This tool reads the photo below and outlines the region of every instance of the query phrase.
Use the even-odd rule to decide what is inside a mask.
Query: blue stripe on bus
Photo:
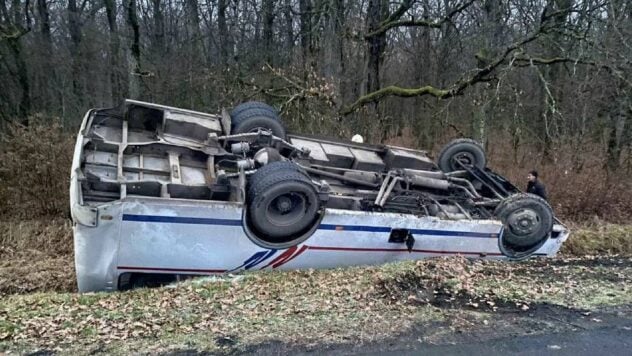
[[[192,217],[158,216],[150,215],[123,214],[122,221],[148,222],[167,223],[192,224],[230,226],[242,226],[242,220],[230,219],[198,218]],[[496,238],[500,234],[494,233],[487,233],[460,231],[432,230],[427,229],[409,229],[412,234],[424,235],[441,236],[473,237],[476,238]],[[375,232],[390,233],[393,228],[382,226],[343,225],[329,224],[321,224],[317,230],[345,231],[362,232]]]
[[[323,224],[321,224],[318,229],[321,230],[331,230],[346,231],[369,232],[391,232],[391,227],[372,226],[350,225]]]
[[[227,219],[202,218],[188,217],[160,216],[148,215],[123,214],[122,221],[149,222],[168,223],[191,224],[213,225],[236,226],[241,226],[242,224],[241,220]]]
[[[497,237],[498,234],[461,231],[434,230],[423,229],[409,229],[411,234],[445,236],[458,236],[467,237],[488,238]],[[388,227],[374,226],[346,225],[325,224],[321,224],[318,229],[321,230],[355,231],[368,232],[391,232],[392,228]]]

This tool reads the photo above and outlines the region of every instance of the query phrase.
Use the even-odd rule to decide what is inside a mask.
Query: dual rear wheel
[[[288,161],[271,162],[261,168],[251,176],[248,186],[247,197],[247,221],[258,243],[266,247],[285,248],[298,244],[307,238],[316,226],[321,216],[321,202],[316,188],[307,174],[297,165]]]
[[[247,190],[247,209],[246,220],[253,239],[259,244],[265,247],[276,248],[285,248],[298,244],[308,237],[315,226],[321,215],[321,203],[316,188],[307,174],[295,163],[288,161],[280,161],[267,164],[257,170],[249,179]],[[253,101],[240,104],[231,111],[231,133],[235,134],[256,132],[260,130],[269,130],[275,136],[285,139],[286,132],[276,109],[265,103]]]
[[[279,117],[277,110],[267,104],[261,102],[251,101],[236,106],[231,113],[231,133],[234,134],[255,132],[258,130],[270,130],[274,136],[285,139],[286,131]]]

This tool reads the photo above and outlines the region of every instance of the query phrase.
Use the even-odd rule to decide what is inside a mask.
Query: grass
[[[326,274],[318,272],[270,273],[260,275],[246,275],[245,279],[235,283],[227,279],[218,282],[199,283],[195,281],[172,288],[138,290],[126,293],[81,295],[69,294],[39,294],[7,297],[3,302],[4,306],[0,312],[0,339],[8,340],[3,346],[19,349],[37,344],[46,347],[74,348],[77,343],[91,343],[98,341],[108,344],[133,338],[158,339],[167,344],[179,345],[183,338],[194,339],[197,345],[209,350],[217,349],[216,340],[224,338],[235,339],[239,334],[239,343],[254,343],[269,339],[288,340],[301,339],[308,342],[317,342],[324,333],[328,340],[341,340],[355,334],[356,330],[369,330],[374,321],[389,313],[390,303],[379,301],[366,309],[358,307],[358,299],[352,291],[369,282],[370,277],[357,279],[352,271],[328,271],[336,275],[335,284],[325,288],[317,287],[326,283]],[[375,333],[370,332],[364,335],[365,340],[374,337]],[[207,340],[208,333],[214,335],[213,339]],[[400,325],[401,320],[392,320]]]
[[[567,254],[578,255],[618,254],[623,254],[632,255],[632,225],[628,225],[614,224],[602,222],[592,222],[594,223],[580,225],[578,224],[571,225],[572,234],[567,242],[563,246],[562,252]]]
[[[24,250],[33,249],[43,252],[58,255],[72,253],[72,224],[69,219],[57,218],[39,218],[41,219],[21,220],[0,220],[0,254],[5,255],[14,255]]]
[[[317,271],[246,273],[238,278],[227,276],[210,280],[194,280],[170,287],[106,294],[41,293],[3,297],[0,309],[0,350],[27,351],[43,348],[69,353],[88,353],[96,350],[107,353],[152,352],[191,348],[208,351],[245,350],[251,345],[274,340],[289,344],[358,343],[380,340],[420,323],[438,322],[452,316],[452,309],[468,310],[474,313],[495,313],[510,309],[520,313],[546,303],[591,310],[606,306],[632,303],[632,258],[538,260],[521,263],[497,262],[451,258],[399,263],[376,267],[363,267]]]

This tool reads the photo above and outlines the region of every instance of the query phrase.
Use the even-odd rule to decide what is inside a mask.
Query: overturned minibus
[[[119,108],[89,110],[82,122],[75,147],[70,184],[70,197],[78,287],[81,292],[125,289],[162,283],[192,276],[251,270],[324,268],[373,264],[446,255],[519,260],[532,256],[555,256],[570,231],[556,219],[547,201],[523,192],[487,167],[484,149],[474,140],[458,139],[445,146],[434,163],[424,151],[384,145],[375,145],[287,133],[276,109],[261,102],[249,102],[215,115],[127,99]]]

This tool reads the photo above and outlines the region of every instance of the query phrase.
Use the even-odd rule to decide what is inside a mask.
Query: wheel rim
[[[290,192],[288,193],[279,195],[273,199],[271,199],[266,208],[266,218],[272,223],[278,226],[290,226],[295,224],[306,216],[307,204],[307,198],[302,194],[294,192]]]
[[[541,220],[539,216],[535,211],[531,209],[523,208],[515,211],[510,214],[507,219],[507,223],[509,227],[514,234],[519,237],[526,237],[540,230]]]

